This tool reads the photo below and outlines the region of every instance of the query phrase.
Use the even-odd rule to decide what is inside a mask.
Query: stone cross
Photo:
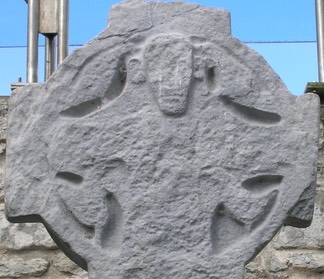
[[[319,101],[315,95],[293,96],[261,56],[230,35],[230,13],[221,9],[212,9],[193,4],[179,2],[169,3],[134,1],[112,6],[108,28],[85,46],[77,50],[66,59],[46,84],[30,85],[15,91],[11,97],[9,117],[5,201],[7,218],[14,222],[42,222],[61,249],[74,261],[89,272],[89,279],[155,278],[200,279],[243,279],[244,267],[271,239],[283,224],[305,227],[311,222],[315,188],[319,118]]]

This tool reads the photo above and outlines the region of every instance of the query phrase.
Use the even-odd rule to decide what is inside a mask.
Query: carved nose
[[[181,77],[173,77],[171,78],[164,78],[166,79],[162,81],[162,87],[168,89],[177,88],[181,86]],[[170,74],[171,76],[171,73]]]

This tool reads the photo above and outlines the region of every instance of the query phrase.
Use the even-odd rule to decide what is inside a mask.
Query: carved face
[[[183,114],[187,108],[188,98],[192,74],[192,46],[182,38],[174,36],[161,36],[154,39],[145,50],[145,61],[147,74],[151,89],[154,94],[159,107],[165,114],[178,116]]]

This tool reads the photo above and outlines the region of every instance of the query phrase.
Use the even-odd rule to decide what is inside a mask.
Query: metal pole
[[[317,33],[317,39],[318,59],[319,82],[323,82],[324,80],[324,0],[316,0],[316,13]]]
[[[58,29],[59,27],[58,34],[58,65],[63,61],[68,54],[68,30],[69,10],[69,0],[59,0],[59,9],[58,7],[59,20]]]
[[[45,81],[48,80],[54,71],[55,69],[55,53],[56,55],[55,48],[55,34],[51,35],[49,35],[45,37]]]
[[[39,20],[39,0],[28,0],[28,27],[27,50],[27,83],[33,83],[38,81],[38,42]]]

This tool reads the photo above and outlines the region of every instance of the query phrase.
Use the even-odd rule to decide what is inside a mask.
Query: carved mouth
[[[179,115],[183,114],[186,109],[188,100],[188,89],[186,88],[182,88],[179,86],[173,86],[161,85],[161,86],[157,95],[157,98],[160,109],[166,114],[171,115]]]
[[[184,100],[184,96],[182,95],[167,95],[163,96],[160,96],[160,98],[164,101],[180,101]]]
[[[176,87],[178,88],[161,88],[161,91],[159,95],[160,99],[167,101],[183,101],[186,99],[187,95],[184,89],[182,88]]]

